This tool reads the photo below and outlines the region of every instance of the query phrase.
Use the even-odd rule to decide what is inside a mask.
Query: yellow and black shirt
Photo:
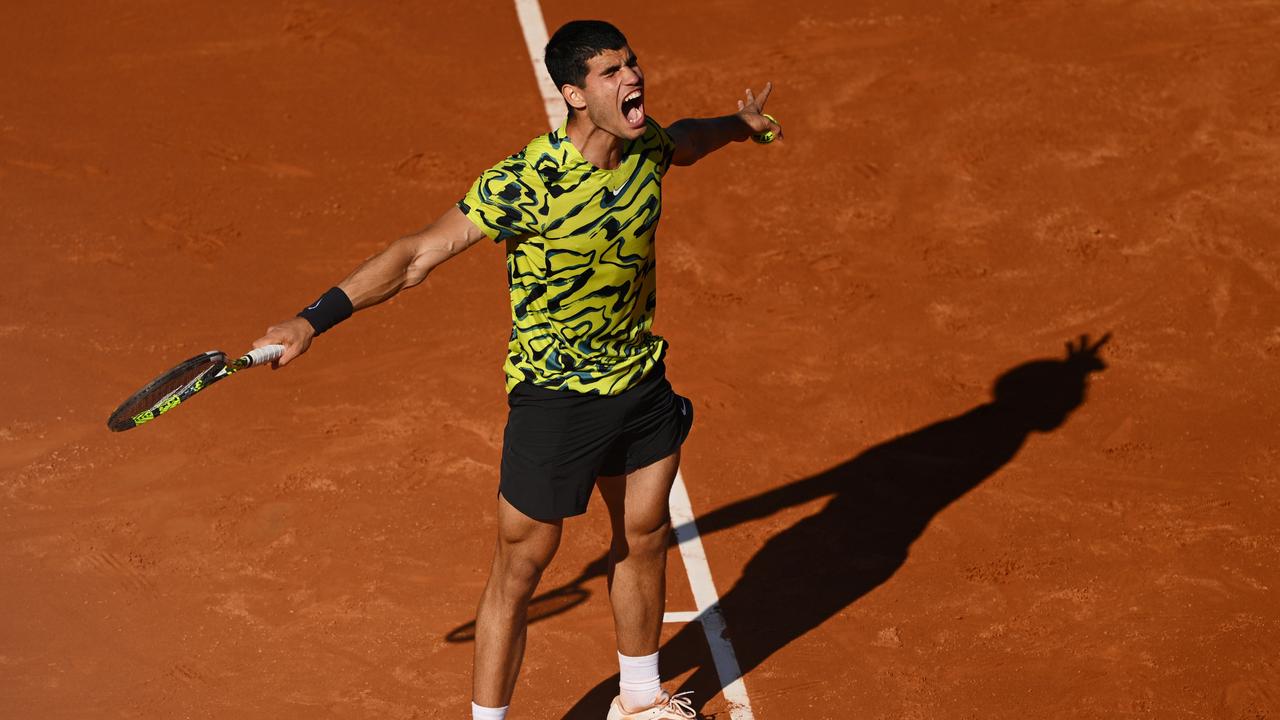
[[[625,144],[618,168],[603,170],[587,162],[569,140],[564,127],[532,140],[525,148],[483,173],[457,207],[491,239],[505,242],[512,316],[512,331],[505,368],[507,392],[523,381],[551,389],[613,396],[635,385],[660,361],[666,349],[665,340],[651,333],[656,301],[654,237],[661,210],[661,181],[672,160],[673,144],[665,130],[650,118],[644,135]]]

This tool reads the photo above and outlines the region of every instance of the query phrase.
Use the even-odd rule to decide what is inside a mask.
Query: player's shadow
[[[769,539],[747,565],[740,580],[720,602],[742,673],[750,672],[777,651],[817,627],[890,578],[906,561],[910,547],[939,512],[985,480],[1012,459],[1033,432],[1053,432],[1085,400],[1089,374],[1106,369],[1097,353],[1110,335],[1091,345],[1086,336],[1068,347],[1066,358],[1033,360],[1003,373],[995,382],[992,401],[880,444],[825,472],[748,498],[698,518],[697,525],[702,536],[773,514],[780,510],[830,496],[830,501],[819,511]],[[662,676],[670,678],[694,670],[680,690],[693,690],[700,704],[717,695],[723,685],[708,657],[701,624],[689,622],[661,648]],[[564,717],[598,719],[617,691],[616,674],[585,695]],[[605,562],[600,558],[587,567],[578,582],[604,571]],[[567,585],[544,594],[563,594]]]
[[[742,674],[751,671],[782,647],[799,638],[890,578],[904,564],[910,547],[936,514],[1000,469],[1015,456],[1032,432],[1053,432],[1085,400],[1089,375],[1106,368],[1098,353],[1110,335],[1091,345],[1086,336],[1068,346],[1065,358],[1029,361],[998,376],[991,401],[868,449],[844,463],[819,474],[751,497],[697,518],[697,528],[703,536],[829,496],[830,500],[822,509],[769,539],[748,563],[739,582],[720,601]],[[717,695],[724,687],[709,659],[701,624],[688,623],[661,648],[662,676],[670,678],[694,670],[680,690],[693,690],[701,703]],[[566,612],[590,596],[581,584],[607,573],[606,555],[586,565],[576,579],[535,596],[529,611],[530,622]],[[616,693],[617,675],[600,683],[564,715],[565,720],[598,719]],[[473,639],[473,622],[451,631],[449,641],[464,642]]]

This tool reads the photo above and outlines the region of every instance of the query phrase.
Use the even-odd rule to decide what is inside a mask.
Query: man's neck
[[[594,125],[584,112],[575,112],[569,119],[566,126],[566,133],[570,141],[587,162],[600,169],[616,169],[621,161],[623,140]]]

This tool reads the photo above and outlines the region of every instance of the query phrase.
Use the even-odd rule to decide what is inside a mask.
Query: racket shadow
[[[748,674],[780,649],[799,639],[892,577],[906,561],[910,547],[938,513],[984,481],[1013,459],[1032,434],[1056,431],[1086,399],[1089,375],[1107,368],[1098,353],[1110,335],[1093,344],[1083,335],[1077,344],[1068,343],[1066,358],[1036,360],[1016,366],[995,379],[992,401],[875,446],[822,473],[748,498],[700,517],[696,522],[702,536],[771,515],[782,509],[829,497],[823,509],[771,537],[747,564],[739,581],[720,599],[742,674]],[[690,622],[661,647],[662,677],[673,677],[692,672],[679,691],[692,690],[702,707],[736,677],[720,679],[708,658],[701,626]],[[598,718],[615,693],[617,674],[594,687],[563,716],[567,720]]]
[[[526,615],[527,620],[530,624],[568,612],[590,598],[592,593],[581,585],[585,582],[605,574],[607,565],[607,555],[588,565],[577,578],[551,590],[539,594],[531,599]],[[475,619],[451,630],[445,637],[446,641],[452,643],[463,643],[475,641]]]

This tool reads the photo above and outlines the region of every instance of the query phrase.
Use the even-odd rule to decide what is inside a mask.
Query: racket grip
[[[284,346],[279,344],[273,344],[253,349],[243,357],[248,361],[247,367],[252,367],[272,362],[280,358],[284,350]]]

